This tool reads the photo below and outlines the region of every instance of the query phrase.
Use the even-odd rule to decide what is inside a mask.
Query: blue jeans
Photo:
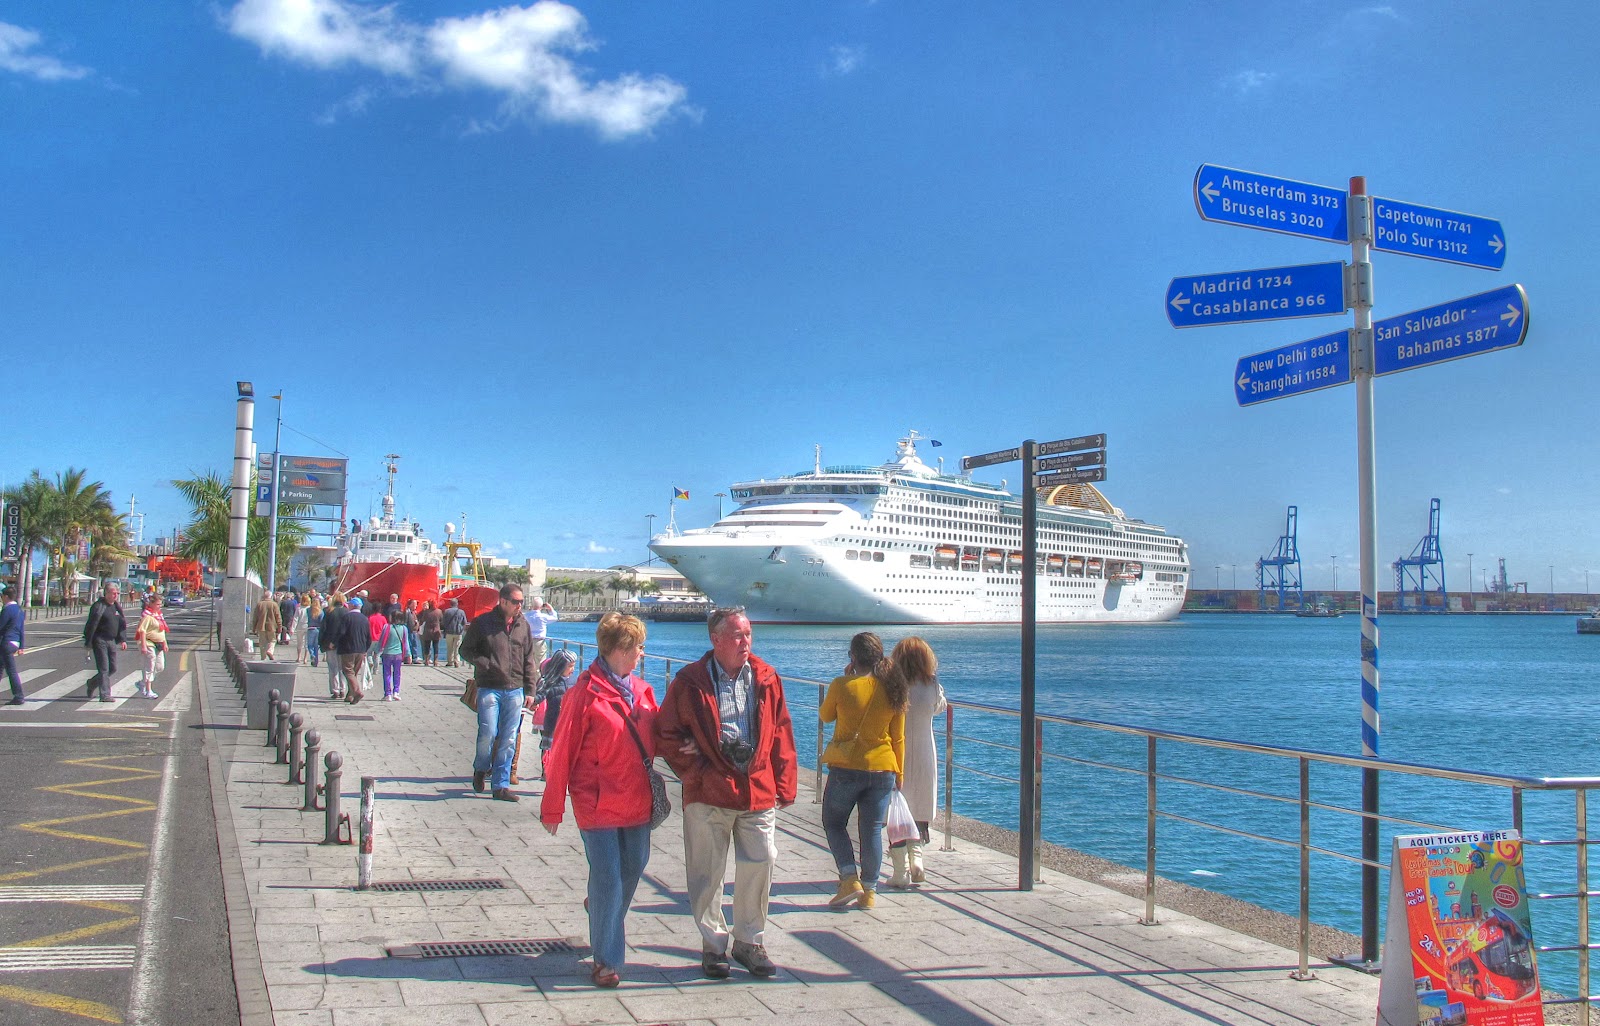
[[[306,639],[306,647],[309,657],[310,663],[313,667],[318,666],[320,653],[318,647],[320,639],[320,628],[315,626],[307,628]]]
[[[417,632],[408,630],[407,635],[407,656],[412,662],[421,659],[420,652],[421,643]]]
[[[841,877],[857,873],[857,862],[847,827],[852,808],[857,810],[857,826],[860,842],[860,880],[865,889],[876,890],[883,859],[883,837],[888,805],[895,787],[896,774],[892,771],[869,771],[830,767],[823,796],[822,820],[829,846]]]
[[[479,688],[477,692],[478,731],[474,764],[474,772],[490,772],[492,789],[510,788],[511,764],[525,695],[521,688],[503,689],[489,689]]]
[[[640,879],[649,859],[651,827],[646,823],[631,827],[580,831],[589,864],[587,889],[591,946],[595,963],[619,970],[626,961],[625,918]]]

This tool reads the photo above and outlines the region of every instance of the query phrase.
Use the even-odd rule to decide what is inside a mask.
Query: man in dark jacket
[[[338,699],[347,696],[341,662],[337,653],[337,645],[344,626],[344,617],[347,607],[340,593],[334,593],[324,610],[317,646],[326,656],[330,698]]]
[[[99,701],[111,702],[112,676],[116,671],[116,654],[118,650],[126,650],[125,630],[126,618],[119,602],[120,590],[118,584],[106,584],[102,597],[91,604],[83,635],[84,646],[91,649],[96,672],[88,682],[86,698],[94,698],[97,687],[100,692]]]
[[[521,611],[524,599],[521,586],[513,583],[501,586],[497,606],[474,619],[462,637],[460,653],[474,669],[479,723],[473,773],[473,790],[482,793],[492,772],[492,798],[515,803],[520,798],[510,790],[511,764],[523,708],[533,709],[539,674],[531,630]]]
[[[459,649],[462,637],[467,627],[467,618],[465,612],[460,609],[457,599],[449,599],[447,608],[442,613],[441,626],[446,643],[446,667],[459,667]]]
[[[362,673],[366,654],[373,639],[369,620],[359,605],[353,604],[339,616],[332,649],[337,655],[346,690],[346,703],[353,704],[359,702],[364,695],[362,688]]]
[[[756,976],[771,976],[777,971],[764,949],[764,929],[775,857],[776,810],[795,802],[798,768],[792,726],[779,674],[751,652],[751,626],[742,609],[715,609],[708,622],[712,651],[679,671],[668,687],[656,719],[657,749],[682,780],[685,865],[691,910],[702,936],[702,969],[707,978],[728,977],[728,926],[721,905],[730,840],[735,852],[732,956]]]

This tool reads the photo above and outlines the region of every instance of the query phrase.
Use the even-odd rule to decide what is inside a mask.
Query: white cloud
[[[1279,73],[1263,71],[1255,69],[1244,69],[1228,77],[1224,84],[1231,91],[1240,96],[1244,96],[1265,88],[1277,79]]]
[[[43,38],[38,32],[0,21],[0,70],[12,72],[44,81],[77,80],[88,76],[92,73],[90,68],[66,63],[54,57],[33,52]]]
[[[839,77],[848,75],[857,70],[865,60],[866,54],[865,48],[860,46],[836,45],[830,49],[828,62],[824,69],[824,76]]]
[[[609,80],[595,81],[567,55],[593,50],[582,12],[557,0],[540,0],[528,6],[506,6],[461,17],[441,18],[427,24],[403,20],[394,6],[377,7],[349,0],[240,0],[223,19],[229,32],[256,44],[265,53],[320,68],[362,67],[414,85],[439,82],[463,89],[483,89],[502,97],[505,113],[560,123],[587,125],[608,140],[643,134],[675,113],[688,113],[685,87],[667,77],[625,73]],[[478,131],[499,127],[496,122],[473,121]],[[343,105],[333,110],[344,113],[357,108]]]
[[[614,548],[606,547],[591,539],[584,547],[582,551],[588,554],[599,554],[612,553],[618,551]]]
[[[498,547],[501,552],[508,552],[513,550],[514,546],[510,541],[502,541]]]

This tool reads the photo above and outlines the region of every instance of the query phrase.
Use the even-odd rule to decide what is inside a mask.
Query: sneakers
[[[591,974],[592,981],[596,987],[609,989],[617,987],[620,983],[620,975],[616,970],[596,962],[593,967]]]
[[[840,881],[838,890],[828,903],[831,908],[841,909],[856,904],[864,892],[858,876],[852,873],[842,877]]]
[[[516,803],[519,801],[519,796],[508,788],[501,788],[493,791],[492,795],[492,799]]]
[[[746,968],[752,975],[765,978],[773,976],[778,969],[767,955],[763,945],[750,944],[734,941],[732,948],[732,957]]]
[[[25,704],[25,698],[18,696],[11,698],[7,704],[12,705],[21,705]]]
[[[705,977],[711,979],[726,979],[730,974],[730,967],[728,959],[725,953],[709,951],[702,951],[702,970]]]
[[[857,901],[857,908],[865,910],[870,910],[875,908],[875,890],[867,889],[862,891]]]
[[[474,771],[472,784],[474,792],[482,793],[486,790],[487,772],[481,771]]]

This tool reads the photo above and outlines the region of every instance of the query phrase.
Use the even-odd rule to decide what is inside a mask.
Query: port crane
[[[1502,596],[1517,593],[1528,594],[1528,582],[1511,582],[1508,578],[1505,559],[1501,556],[1498,560],[1498,574],[1490,581],[1489,590]]]
[[[1417,543],[1410,555],[1395,561],[1392,565],[1396,574],[1396,610],[1405,611],[1409,594],[1417,611],[1448,612],[1448,605],[1444,563],[1440,543],[1440,499],[1432,498],[1430,505],[1428,533]],[[1429,600],[1432,595],[1439,596],[1436,605]]]
[[[1277,610],[1284,611],[1291,607],[1288,596],[1293,595],[1293,608],[1303,604],[1300,560],[1297,543],[1297,506],[1291,505],[1287,507],[1286,528],[1272,553],[1257,560],[1256,571],[1259,607],[1267,610],[1267,595],[1270,590],[1276,592]]]

